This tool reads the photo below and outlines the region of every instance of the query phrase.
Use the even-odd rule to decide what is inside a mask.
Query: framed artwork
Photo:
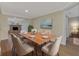
[[[50,18],[45,18],[47,19],[42,19],[40,22],[40,28],[45,29],[52,29],[53,20]]]

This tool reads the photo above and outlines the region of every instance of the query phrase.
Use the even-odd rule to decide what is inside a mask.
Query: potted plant
[[[29,25],[28,28],[28,32],[32,32],[30,31],[34,28],[33,25]]]

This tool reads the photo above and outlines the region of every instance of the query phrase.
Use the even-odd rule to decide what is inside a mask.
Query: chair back
[[[0,49],[0,57],[1,55],[1,47]]]
[[[60,45],[62,38],[62,36],[61,36],[57,37],[57,38],[52,47],[51,46],[51,51],[50,49],[49,54],[53,56],[57,55],[57,54],[59,50]]]
[[[13,43],[13,47],[14,49],[15,47],[16,53],[24,53],[25,52],[25,48],[24,50],[23,45],[21,39],[14,34],[11,34]]]
[[[1,55],[1,45],[0,46],[0,57]],[[1,41],[0,43],[1,44]]]

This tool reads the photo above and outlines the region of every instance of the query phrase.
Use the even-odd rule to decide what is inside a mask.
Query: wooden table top
[[[56,39],[56,36],[51,34],[46,34],[42,35],[41,33],[36,33],[35,35],[31,35],[33,34],[28,32],[27,34],[22,34],[24,33],[20,34],[25,37],[26,38],[27,38],[32,41],[38,44],[39,45],[40,45],[46,42],[53,41]],[[47,36],[49,38],[44,38],[43,36]],[[30,37],[33,36],[35,37]]]

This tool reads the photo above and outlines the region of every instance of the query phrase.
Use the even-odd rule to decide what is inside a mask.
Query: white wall
[[[31,24],[31,21],[26,19],[21,18],[17,18],[13,17],[13,18],[8,16],[2,15],[0,15],[0,40],[3,40],[8,39],[8,35],[9,25],[12,24],[16,24],[18,22],[21,26],[22,24],[22,30],[28,31],[27,30],[29,29],[27,29],[29,24]]]
[[[68,31],[69,29],[68,33],[70,34],[72,30],[72,28],[71,24],[74,23],[78,23],[79,25],[79,17],[71,17],[70,19],[69,17],[68,24]]]
[[[46,19],[51,19],[52,23],[53,22],[53,18],[48,16],[44,17],[42,17],[34,19],[32,19],[34,28],[35,28],[39,31],[41,31],[39,32],[47,30],[51,32],[52,32],[52,29],[41,29],[40,26],[41,20]]]
[[[0,40],[8,39],[8,28],[9,28],[8,24],[8,20],[7,16],[1,15],[0,16]]]
[[[21,29],[25,31],[28,31],[28,25],[32,22],[30,20],[22,18],[12,17],[8,17],[8,21],[9,25],[14,25],[18,24],[22,26]]]

